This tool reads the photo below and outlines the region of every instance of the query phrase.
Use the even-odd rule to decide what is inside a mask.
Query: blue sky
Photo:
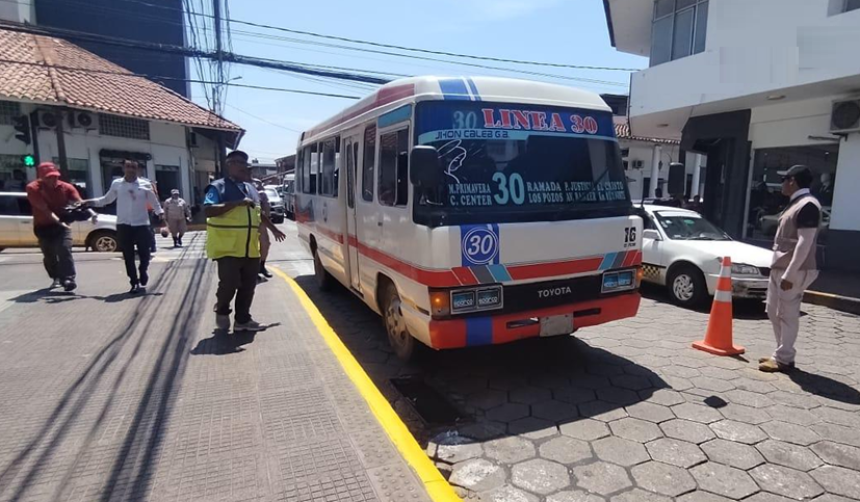
[[[610,45],[602,4],[599,0],[436,0],[429,2],[394,0],[370,0],[366,2],[339,0],[290,1],[278,0],[235,0],[230,3],[231,18],[295,29],[392,44],[476,55],[571,64],[639,68],[647,66],[647,59],[616,52]],[[558,69],[486,62],[477,63],[557,75],[617,82],[624,85],[597,84],[469,67],[441,62],[415,60],[257,37],[250,32],[304,40],[327,42],[319,39],[233,24],[233,48],[236,53],[275,59],[411,75],[500,75],[555,82],[601,92],[626,93],[629,74],[625,72]],[[262,162],[270,162],[275,158],[294,153],[299,133],[350,104],[348,100],[230,87],[227,97],[226,117],[246,128],[247,133],[240,146]],[[277,71],[233,65],[230,77],[241,77],[237,83],[299,89],[362,96],[372,93],[372,86],[314,81]],[[194,100],[205,104],[202,90],[197,86],[193,88]]]

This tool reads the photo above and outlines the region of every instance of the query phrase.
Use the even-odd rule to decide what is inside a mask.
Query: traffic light
[[[36,161],[34,155],[30,154],[26,154],[22,156],[22,163],[24,167],[35,167],[36,165]]]
[[[30,119],[26,114],[13,118],[13,125],[15,130],[17,131],[16,138],[28,145],[31,143],[31,134]]]

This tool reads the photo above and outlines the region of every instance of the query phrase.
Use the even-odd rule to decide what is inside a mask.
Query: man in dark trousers
[[[76,289],[76,273],[72,250],[72,234],[70,226],[61,219],[68,206],[81,202],[81,198],[73,185],[60,180],[60,172],[52,162],[40,163],[37,169],[38,179],[26,185],[26,191],[33,213],[34,232],[38,239],[44,259],[44,266],[52,282],[51,289],[62,286],[67,293]]]
[[[764,372],[788,372],[795,367],[795,344],[799,329],[800,307],[804,292],[818,277],[818,269],[816,261],[816,247],[821,215],[821,204],[809,191],[814,176],[808,166],[796,165],[782,174],[782,194],[790,198],[790,202],[780,215],[778,228],[774,240],[774,253],[766,302],[767,312],[773,326],[777,347],[772,357],[759,359],[759,369]]]
[[[150,182],[138,177],[138,163],[133,160],[126,160],[123,165],[124,177],[114,180],[106,194],[102,198],[91,199],[85,202],[101,207],[117,201],[117,237],[119,246],[122,252],[131,287],[130,294],[140,293],[142,287],[146,287],[149,280],[148,269],[151,257],[151,234],[149,210],[150,206],[159,218],[164,213]],[[135,246],[140,259],[139,270],[135,266]]]
[[[259,230],[262,223],[271,229],[278,241],[284,241],[285,235],[262,216],[259,203],[254,200],[255,192],[252,186],[244,181],[248,167],[248,155],[240,151],[233,151],[226,158],[227,177],[215,181],[207,188],[204,203],[207,220],[207,256],[217,262],[219,281],[216,297],[216,327],[224,332],[230,328],[231,304],[235,298],[235,315],[234,332],[262,330],[262,326],[252,319],[250,311],[254,296],[260,264],[260,249]]]

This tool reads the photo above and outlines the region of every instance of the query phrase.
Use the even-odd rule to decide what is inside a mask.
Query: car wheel
[[[89,246],[93,251],[100,252],[115,252],[118,248],[118,242],[115,233],[108,231],[97,231],[89,238]]]
[[[318,251],[314,249],[313,253],[314,273],[318,289],[322,291],[327,291],[331,290],[333,283],[333,279],[329,272],[324,267],[319,257]]]
[[[417,341],[409,332],[401,308],[401,300],[395,286],[389,282],[385,286],[383,296],[383,318],[390,345],[399,359],[403,361],[409,361],[415,354]]]
[[[698,268],[688,265],[681,265],[683,266],[674,267],[670,272],[667,283],[671,297],[675,303],[681,306],[690,308],[697,307],[705,303],[708,296],[707,288],[703,274]]]

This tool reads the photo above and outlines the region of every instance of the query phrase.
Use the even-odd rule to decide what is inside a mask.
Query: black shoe
[[[72,279],[66,279],[68,280],[63,281],[63,288],[65,292],[70,292],[74,291],[77,287],[76,282]]]
[[[140,273],[140,286],[144,286],[143,287],[147,286],[149,279],[148,272],[142,271]]]
[[[266,268],[265,266],[261,266],[260,271],[259,273],[265,277],[268,278],[272,278],[273,276]]]
[[[132,285],[130,290],[129,293],[133,295],[134,295],[138,294],[142,292],[142,290],[138,284],[133,284],[135,285]]]

